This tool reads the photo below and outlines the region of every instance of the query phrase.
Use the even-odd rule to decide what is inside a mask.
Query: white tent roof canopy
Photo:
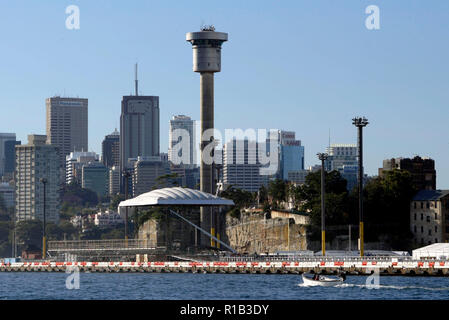
[[[433,257],[438,259],[442,258],[446,259],[449,255],[449,243],[435,243],[424,247],[413,250],[412,253],[414,259],[420,259],[424,257]]]
[[[120,202],[119,207],[153,206],[162,206],[166,205],[177,206],[233,206],[234,202],[231,200],[215,196],[211,194],[197,190],[186,188],[175,187],[171,188],[166,188],[154,190],[140,195],[134,198]]]

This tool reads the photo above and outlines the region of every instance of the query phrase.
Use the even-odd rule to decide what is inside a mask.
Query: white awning
[[[154,190],[140,195],[134,198],[120,202],[119,207],[153,206],[161,206],[165,205],[178,206],[233,206],[234,202],[231,200],[215,196],[211,194],[197,190],[186,188],[175,187],[171,188],[166,188]]]
[[[413,250],[412,253],[414,259],[429,258],[443,259],[447,259],[449,256],[449,243],[435,243],[424,247]]]

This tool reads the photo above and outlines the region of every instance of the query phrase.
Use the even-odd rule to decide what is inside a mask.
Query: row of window
[[[429,236],[432,235],[432,229],[429,228],[428,230],[428,234]],[[417,233],[417,227],[418,226],[414,225],[414,232]],[[424,228],[425,227],[421,226],[421,233],[424,233]],[[436,234],[438,231],[438,227],[436,226],[434,228]]]
[[[426,203],[426,207],[427,209],[431,207],[439,208],[438,207],[438,201],[432,201],[434,202],[429,201],[423,202],[425,201],[420,201],[420,206],[422,210],[424,207],[424,203]],[[414,204],[414,209],[417,209],[417,201],[415,201]]]
[[[438,220],[438,214],[436,211],[434,214],[434,219],[437,220]],[[417,219],[417,213],[414,213],[414,221],[418,220]],[[421,221],[425,220],[424,219],[424,215],[425,214],[421,213]],[[431,216],[427,215],[426,220],[428,222],[430,222],[430,217]]]
[[[424,245],[424,238],[421,238],[421,245]],[[438,243],[438,239],[437,238],[433,239],[436,241],[433,243]],[[430,239],[428,242],[428,245],[432,244],[432,242]]]

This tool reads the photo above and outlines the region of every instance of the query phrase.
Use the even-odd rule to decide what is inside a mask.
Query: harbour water
[[[68,300],[77,299],[122,300],[126,299],[137,300],[147,299],[178,300],[230,299],[245,300],[306,300],[310,299],[319,300],[361,300],[422,300],[449,300],[449,277],[432,277],[380,276],[378,290],[366,284],[367,276],[348,276],[345,283],[336,287],[303,287],[300,275],[284,274],[265,275],[261,274],[201,274],[179,273],[164,274],[156,273],[79,273],[79,289],[67,289],[66,285],[68,274],[64,273],[30,272],[17,272],[15,273],[0,273],[0,300],[18,300],[43,299],[50,300],[61,299]]]

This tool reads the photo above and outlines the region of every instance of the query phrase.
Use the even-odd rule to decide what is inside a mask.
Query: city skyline
[[[5,17],[0,20],[0,29],[14,31],[4,36],[13,45],[0,54],[3,73],[0,83],[5,90],[3,96],[4,106],[8,106],[9,121],[2,126],[2,132],[16,132],[17,140],[26,141],[27,134],[45,134],[45,99],[57,93],[63,96],[77,96],[89,99],[89,151],[101,152],[101,140],[119,124],[121,96],[133,93],[133,64],[139,62],[140,94],[160,96],[160,120],[161,152],[167,152],[169,119],[175,114],[186,114],[195,120],[199,119],[199,94],[197,77],[191,72],[191,49],[184,39],[185,32],[197,29],[204,23],[213,23],[219,31],[227,31],[232,39],[223,58],[223,71],[216,78],[216,127],[222,131],[226,128],[269,128],[294,131],[305,147],[305,166],[318,164],[314,154],[324,151],[328,144],[330,128],[332,143],[356,143],[356,132],[351,124],[352,116],[366,115],[371,121],[365,132],[365,173],[375,176],[384,159],[400,157],[427,156],[435,160],[438,190],[449,187],[448,151],[444,119],[449,115],[446,106],[448,93],[445,76],[449,71],[443,60],[449,52],[448,44],[440,40],[447,38],[448,32],[438,27],[438,20],[448,19],[449,5],[442,1],[429,8],[413,0],[408,4],[381,3],[381,29],[372,32],[364,27],[366,0],[358,4],[335,4],[324,1],[319,4],[298,4],[287,1],[282,8],[270,2],[256,2],[263,10],[254,10],[255,3],[211,5],[209,13],[203,7],[199,18],[195,11],[202,2],[191,5],[154,3],[150,5],[140,1],[132,7],[120,4],[77,2],[81,12],[81,30],[67,30],[64,24],[66,3],[56,5],[46,0],[38,5],[19,2],[0,8]],[[173,11],[174,23],[170,25],[156,16],[166,17],[168,9]],[[135,17],[128,25],[119,22],[118,16]],[[19,13],[27,23],[23,25],[10,19]],[[285,44],[272,49],[265,38]],[[151,40],[146,45],[140,40],[143,33]],[[124,48],[117,47],[114,38],[123,40]],[[40,39],[35,33],[48,34],[48,39]],[[91,46],[96,50],[80,51],[84,46]],[[43,49],[27,51],[24,45]],[[19,90],[28,94],[17,100]],[[230,16],[233,20],[232,26],[227,21]],[[135,36],[132,30],[142,30]],[[161,33],[160,24],[166,26]]]

